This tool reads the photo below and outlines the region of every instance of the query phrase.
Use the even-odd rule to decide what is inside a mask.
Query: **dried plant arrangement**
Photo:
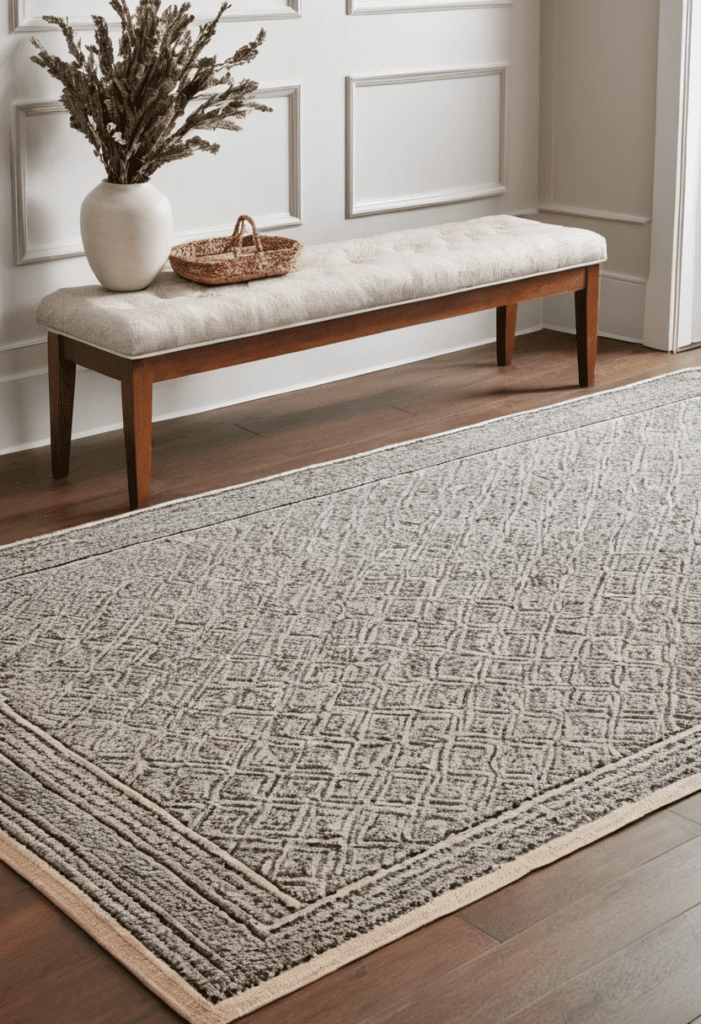
[[[44,20],[60,27],[74,61],[66,61],[48,52],[34,37],[30,41],[40,52],[30,58],[64,86],[61,99],[70,115],[70,125],[85,135],[107,171],[107,181],[114,184],[145,183],[162,164],[192,155],[197,150],[217,153],[221,146],[189,133],[195,130],[241,130],[238,123],[250,110],[271,111],[269,107],[253,100],[258,84],[247,79],[234,83],[230,71],[255,59],[266,34],[262,28],[255,40],[239,48],[232,56],[217,64],[217,57],[202,56],[202,51],[213,40],[220,18],[232,5],[224,2],[215,18],[200,27],[195,41],[188,27],[196,19],[190,12],[190,3],[168,7],[160,14],[161,0],[140,0],[132,15],[125,0],[108,0],[122,23],[117,61],[105,18],[93,15],[95,42],[83,50],[81,39],[76,43],[73,30],[60,16],[44,15]],[[186,106],[199,98],[200,104],[186,116]]]

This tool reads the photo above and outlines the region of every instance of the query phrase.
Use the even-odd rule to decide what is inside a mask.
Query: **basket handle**
[[[251,227],[255,248],[260,253],[264,250],[255,224],[252,218],[247,215],[241,215],[237,221],[230,242],[227,246],[225,251],[229,252],[233,248],[239,256],[243,245],[243,239],[245,227],[245,222],[248,221]]]

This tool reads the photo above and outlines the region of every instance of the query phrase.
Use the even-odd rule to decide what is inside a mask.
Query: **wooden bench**
[[[68,476],[76,364],[120,380],[130,509],[148,507],[151,475],[152,395],[153,383],[496,307],[497,365],[508,366],[513,357],[518,303],[568,292],[574,292],[579,385],[593,385],[596,360],[599,298],[599,265],[606,257],[605,239],[592,232],[500,216],[304,249],[301,267],[285,277],[208,289],[164,271],[147,290],[133,293],[111,293],[98,286],[62,289],[45,298],[37,309],[37,320],[48,327],[52,472],[56,480]],[[365,290],[362,308],[354,308],[361,282]],[[322,316],[329,304],[324,289],[333,296],[333,315]],[[300,318],[297,298],[302,292],[307,303]],[[232,317],[240,319],[243,330],[230,331]],[[429,294],[414,298],[428,280]],[[500,277],[503,266],[515,273]],[[390,301],[379,305],[376,299],[388,296]],[[223,328],[230,336],[216,336]],[[536,266],[536,273],[521,273]]]

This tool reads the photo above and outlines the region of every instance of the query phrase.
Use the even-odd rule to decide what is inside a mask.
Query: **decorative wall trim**
[[[413,3],[409,0],[397,0],[396,4],[388,0],[347,0],[347,14],[354,15],[438,11],[443,11],[476,7],[489,8],[513,7],[513,0],[451,0],[417,0]]]
[[[538,213],[554,214],[592,219],[613,221],[617,222],[642,225],[650,223],[652,218],[638,215],[576,207],[559,204],[547,203],[538,206]]]
[[[264,8],[236,10],[236,5],[228,12],[223,15],[220,23],[231,22],[296,18],[301,17],[301,0],[286,0],[286,8],[271,7],[268,11]],[[28,16],[26,12],[26,0],[10,0],[11,27],[13,32],[35,32],[59,31],[58,27],[47,23],[40,17]],[[70,26],[77,30],[94,29],[92,19],[68,15],[67,20]],[[217,8],[213,7],[204,14],[196,14],[194,24],[200,24],[212,20],[216,13]],[[119,26],[119,21],[115,17],[107,17],[107,23],[110,28]],[[54,13],[50,9],[45,13]]]
[[[15,260],[16,265],[61,259],[83,254],[82,248],[73,242],[46,247],[30,246],[28,235],[26,182],[27,178],[26,130],[28,117],[55,115],[59,114],[68,117],[68,113],[60,100],[12,103],[12,162],[13,208],[14,220],[13,225]]]
[[[26,184],[27,180],[26,124],[28,117],[60,114],[67,117],[68,113],[60,100],[46,101],[14,102],[12,122],[12,153],[15,263],[21,265],[84,256],[82,244],[68,243],[44,247],[30,246],[28,236]],[[288,96],[289,151],[289,208],[287,212],[257,216],[256,225],[265,231],[301,225],[302,212],[301,185],[301,85],[294,83],[259,87],[256,94],[263,100]],[[229,233],[231,226],[228,222],[200,228],[193,232],[174,235],[173,245],[202,237],[213,237]]]
[[[507,102],[509,63],[423,72],[346,78],[346,215],[347,219],[389,212],[395,212],[436,205],[444,205],[501,195],[506,192]],[[419,82],[478,77],[498,74],[500,80],[499,181],[447,192],[430,192],[360,203],[355,196],[355,174],[356,152],[354,100],[357,89]]]

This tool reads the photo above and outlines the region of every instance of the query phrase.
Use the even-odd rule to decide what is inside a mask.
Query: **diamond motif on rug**
[[[502,869],[526,871],[553,858],[547,848],[627,807],[628,820],[701,785],[701,448],[701,379],[697,370],[170,505],[0,550],[0,690],[7,719],[0,818],[18,867],[40,884],[44,864],[61,905],[61,891],[78,892],[91,911],[135,937],[149,965],[135,971],[161,995],[159,971],[181,979],[163,997],[193,1021],[227,1021],[286,992],[325,970],[367,950],[404,932],[448,910],[450,892],[477,899]]]

